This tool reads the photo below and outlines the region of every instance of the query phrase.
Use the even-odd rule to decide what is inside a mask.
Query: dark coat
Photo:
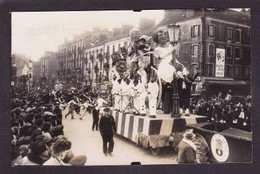
[[[112,136],[114,132],[115,134],[116,130],[116,127],[115,122],[113,116],[109,115],[107,116],[102,116],[100,120],[99,127],[100,132],[102,136]]]
[[[98,110],[95,108],[92,110],[93,120],[98,120],[99,116],[99,110]]]
[[[178,151],[178,157],[177,162],[180,163],[197,163],[196,156],[196,152],[190,145],[183,141],[181,141],[177,147]]]

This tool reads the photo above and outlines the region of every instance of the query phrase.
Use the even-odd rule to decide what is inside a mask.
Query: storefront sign
[[[217,134],[213,135],[213,136],[211,140],[211,150],[214,157],[218,162],[224,162],[228,159],[229,155],[229,146],[226,139],[223,135]]]
[[[216,60],[215,75],[217,77],[224,77],[225,73],[225,49],[221,48],[216,48]]]

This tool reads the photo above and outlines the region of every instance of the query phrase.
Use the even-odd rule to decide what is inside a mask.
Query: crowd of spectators
[[[191,109],[194,114],[200,115],[207,116],[209,122],[215,122],[223,125],[227,128],[232,127],[251,132],[251,96],[249,95],[245,97],[240,97],[232,96],[232,91],[230,90],[227,94],[223,96],[221,92],[217,93],[219,94],[214,96],[208,98],[208,99],[200,97],[194,98],[191,101]]]
[[[17,89],[11,92],[11,129],[12,161],[12,166],[19,165],[84,165],[86,161],[86,156],[82,155],[76,156],[70,151],[71,143],[64,135],[62,121],[62,111],[60,107],[60,104],[69,100],[73,96],[73,92],[67,92],[53,93],[52,91],[44,90],[31,90],[29,94],[24,91],[20,91]]]

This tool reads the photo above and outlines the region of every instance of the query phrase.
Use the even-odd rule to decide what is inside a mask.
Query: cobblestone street
[[[92,125],[92,115],[88,113],[83,117],[83,120],[81,120],[76,116],[74,120],[71,120],[69,116],[63,119],[64,131],[65,136],[72,142],[72,151],[76,154],[83,154],[87,156],[87,161],[86,165],[129,165],[133,162],[141,162],[142,165],[157,164],[176,164],[176,152],[173,151],[173,149],[162,149],[160,154],[158,156],[154,156],[148,149],[144,149],[138,146],[133,142],[127,139],[117,135],[114,138],[115,145],[114,149],[113,156],[105,156],[102,152],[102,140],[99,131],[92,131],[91,127]],[[67,109],[63,111],[63,116],[65,112],[66,114]]]

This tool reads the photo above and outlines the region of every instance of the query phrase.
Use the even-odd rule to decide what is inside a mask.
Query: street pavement
[[[76,155],[82,154],[87,156],[87,160],[86,165],[129,165],[133,162],[139,162],[143,165],[147,165],[170,164],[176,164],[176,159],[177,155],[174,149],[166,148],[161,149],[161,153],[156,156],[152,154],[149,150],[144,148],[137,145],[133,142],[125,138],[118,135],[114,136],[114,149],[113,156],[105,156],[102,151],[102,139],[99,131],[92,131],[92,115],[83,111],[80,113],[85,115],[81,121],[77,115],[75,115],[75,119],[71,119],[70,114],[66,119],[64,116],[68,110],[67,108],[63,111],[63,116],[64,133],[67,138],[72,142],[72,147],[71,149],[74,153]]]

